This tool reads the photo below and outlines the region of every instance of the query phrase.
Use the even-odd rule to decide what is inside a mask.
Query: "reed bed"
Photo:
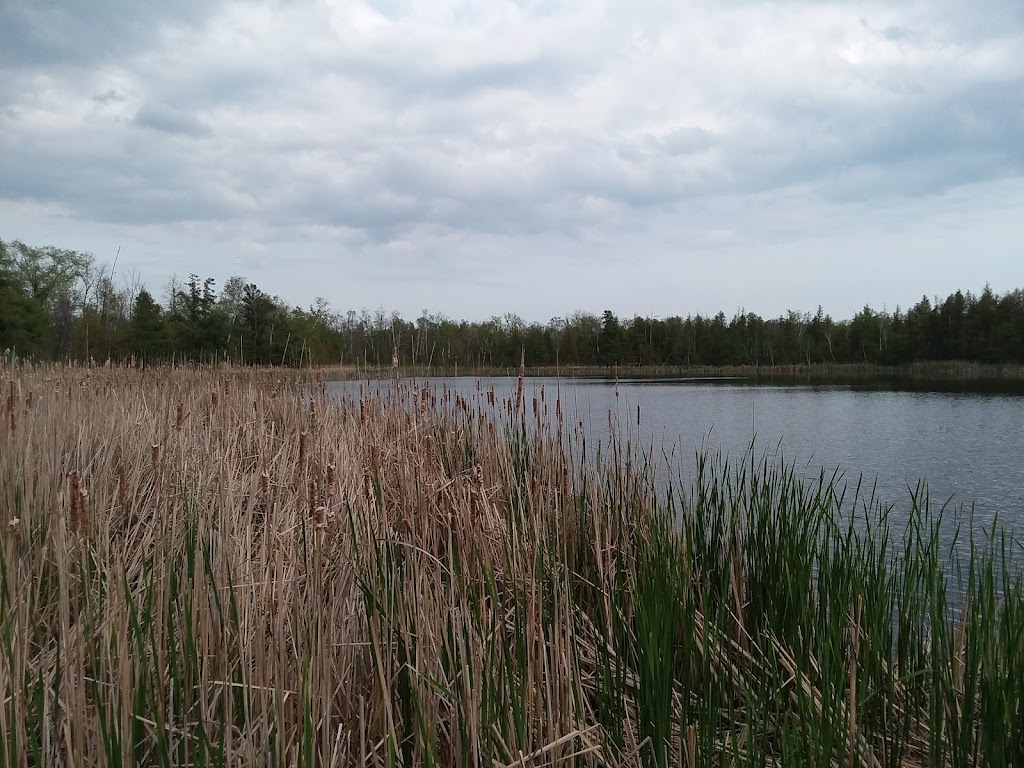
[[[763,365],[556,365],[532,366],[529,370],[530,377],[597,378],[626,380],[661,379],[711,379],[738,378],[767,382],[792,383],[875,383],[884,382],[942,386],[1001,385],[1010,391],[1019,392],[1024,381],[1024,365],[955,361],[921,361],[888,365],[869,363],[827,363]],[[404,366],[403,373],[407,376],[433,376],[516,377],[516,367],[444,366]],[[330,367],[331,377],[337,380],[365,379],[389,376],[391,368],[379,366],[348,365]]]
[[[702,456],[696,480],[665,493],[653,475],[665,463],[622,438],[596,452],[553,397],[499,399],[482,389],[471,399],[396,377],[389,391],[331,402],[323,380],[283,381],[272,372],[225,369],[9,368],[0,377],[0,527],[0,761],[3,765],[504,766],[910,766],[1021,765],[1024,752],[1024,602],[1013,560],[1019,545],[1003,531],[970,532],[966,558],[939,546],[939,515],[921,498],[904,529],[892,531],[885,506],[850,505],[833,476],[808,486],[783,464]]]

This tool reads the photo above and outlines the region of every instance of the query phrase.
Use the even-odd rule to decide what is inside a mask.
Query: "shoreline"
[[[755,383],[828,383],[911,385],[1007,385],[1011,390],[1024,392],[1024,365],[987,364],[958,361],[928,361],[904,365],[890,366],[871,364],[826,364],[762,366],[525,366],[522,371],[524,378],[604,379],[622,382],[669,380],[695,382],[729,381],[751,381]],[[397,368],[372,366],[323,366],[314,369],[320,379],[323,374],[336,380],[375,379],[393,378],[397,373],[400,378],[497,377],[514,378],[520,376],[520,369],[513,367],[471,367],[401,366]]]

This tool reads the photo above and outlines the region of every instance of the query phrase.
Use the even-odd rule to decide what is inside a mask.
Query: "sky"
[[[171,275],[243,276],[292,305],[307,307],[321,296],[337,311],[384,308],[413,318],[425,311],[476,321],[507,313],[542,322],[580,310],[628,317],[753,312],[772,318],[790,309],[850,317],[866,304],[889,311],[959,290],[1024,288],[1024,6],[1020,0],[902,0],[891,2],[648,0],[496,0],[203,2],[199,0],[3,0],[0,4],[0,239],[88,251],[115,269],[115,281],[141,280],[159,299]]]

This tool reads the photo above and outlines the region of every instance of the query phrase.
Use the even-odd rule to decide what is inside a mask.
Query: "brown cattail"
[[[327,526],[327,515],[328,511],[326,506],[318,505],[312,511],[312,516],[314,529],[319,530],[324,530]]]
[[[75,470],[68,474],[69,482],[70,519],[69,519],[71,530],[75,532],[80,532],[84,527],[86,522],[85,509],[86,495],[81,486],[81,477],[79,471]]]
[[[12,433],[16,431],[16,420],[15,401],[16,397],[15,392],[15,384],[14,380],[11,380],[10,385],[10,392],[6,403],[8,414],[10,429]]]
[[[319,499],[319,489],[317,480],[311,477],[308,488],[308,504],[311,513],[318,505]]]
[[[521,350],[521,359],[519,369],[515,408],[518,410],[523,404],[523,395],[525,372],[525,346]]]
[[[372,504],[374,497],[374,491],[369,467],[364,469],[363,480],[365,498],[368,504]]]
[[[336,472],[336,467],[333,463],[328,465],[326,471],[326,494],[328,499],[332,499],[335,494]]]
[[[211,397],[211,403],[214,408],[216,408],[218,404],[218,392],[213,390]]]
[[[88,490],[83,487],[79,487],[78,520],[75,529],[79,532],[85,534],[88,530],[89,519],[88,508]]]
[[[121,446],[116,446],[113,461],[116,484],[116,489],[118,504],[123,507],[126,503],[127,493],[125,473]]]
[[[299,438],[298,468],[300,472],[305,468],[307,451],[307,431],[301,431]]]
[[[314,432],[317,428],[317,418],[316,401],[312,398],[310,398],[310,429]]]
[[[159,443],[151,445],[151,461],[154,472],[158,472],[159,470],[161,450],[161,447]]]
[[[264,500],[268,499],[270,494],[270,477],[268,472],[263,471],[260,476],[260,489]]]
[[[184,414],[183,403],[179,402],[176,409],[175,427],[175,431],[180,433],[183,427]]]

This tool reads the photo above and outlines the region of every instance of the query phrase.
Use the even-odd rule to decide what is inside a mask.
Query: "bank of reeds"
[[[650,379],[711,379],[736,378],[768,383],[885,383],[944,386],[1003,385],[1017,392],[1024,383],[1024,366],[1015,364],[995,364],[953,360],[949,361],[922,361],[893,365],[883,365],[871,363],[828,363],[761,365],[607,365],[531,366],[528,374],[533,377],[590,378],[618,379],[623,381]],[[440,366],[406,366],[401,370],[405,376],[429,376],[516,377],[516,367]],[[331,377],[337,380],[365,379],[391,376],[391,367],[350,365],[331,368]]]
[[[1009,559],[1016,544],[998,530],[975,536],[969,556],[958,561],[939,545],[937,515],[922,500],[906,530],[891,531],[885,509],[863,504],[855,521],[832,477],[808,487],[789,468],[748,458],[733,464],[707,456],[692,487],[663,498],[650,474],[659,462],[626,441],[589,451],[552,393],[504,402],[484,390],[471,399],[397,380],[391,393],[332,404],[317,381],[301,390],[268,374],[229,370],[26,368],[3,373],[0,436],[0,763],[10,766],[89,765],[451,766],[1020,765],[1023,753],[1024,601]]]

